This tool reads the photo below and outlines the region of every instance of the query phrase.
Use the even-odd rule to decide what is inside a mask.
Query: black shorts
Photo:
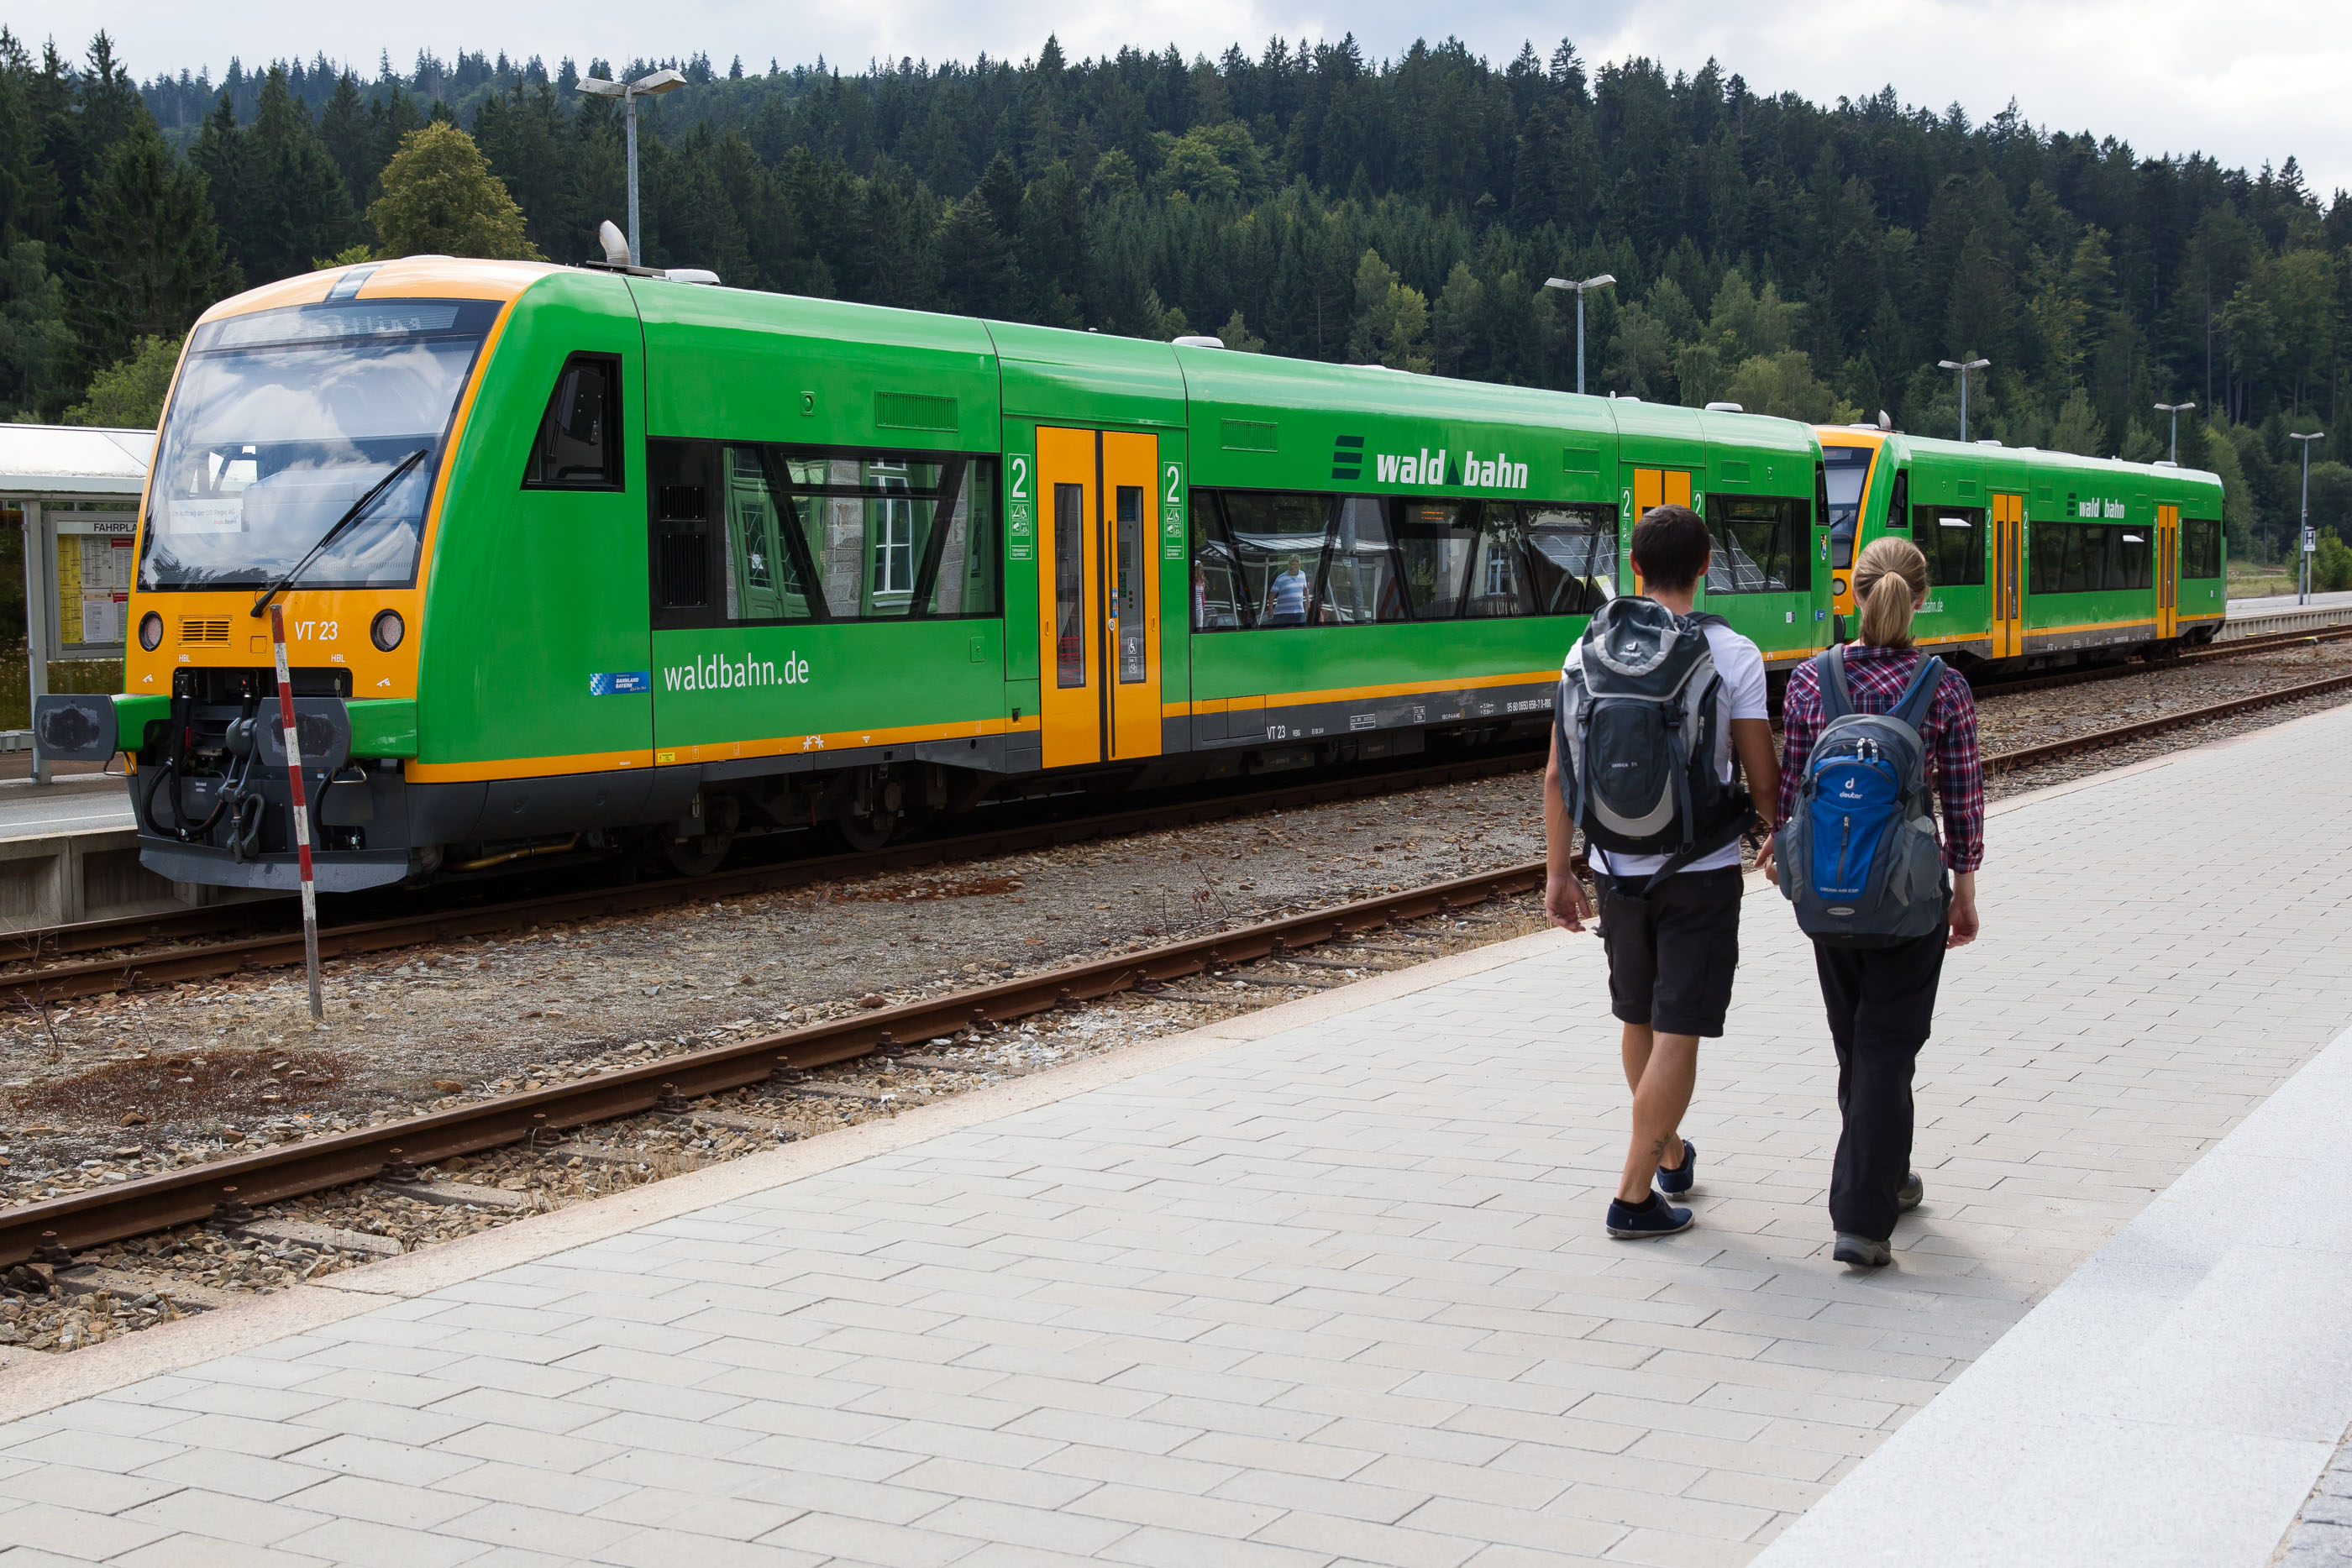
[[[1738,867],[1672,874],[1653,894],[1642,894],[1646,877],[1617,878],[1599,878],[1601,931],[1608,958],[1612,1012],[1621,1021],[1650,1025],[1658,1032],[1715,1038],[1723,1034],[1738,955],[1738,925],[1744,880]]]

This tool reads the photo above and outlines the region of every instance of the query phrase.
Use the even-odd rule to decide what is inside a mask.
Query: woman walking
[[[1931,933],[1878,947],[1815,943],[1817,969],[1839,1065],[1838,1098],[1843,1118],[1829,1197],[1836,1260],[1864,1269],[1885,1266],[1897,1215],[1919,1205],[1925,1187],[1910,1166],[1914,1130],[1912,1086],[1917,1055],[1929,1035],[1945,951],[1974,941],[1979,932],[1974,881],[1983,852],[1983,792],[1974,702],[1967,681],[1948,671],[1917,724],[1925,778],[1941,804],[1941,859],[1948,874],[1944,922]],[[1890,537],[1871,543],[1856,562],[1852,580],[1860,612],[1859,640],[1840,653],[1852,712],[1883,715],[1892,712],[1920,668],[1923,655],[1911,645],[1911,623],[1929,588],[1926,558],[1911,541]],[[1819,660],[1795,670],[1786,688],[1778,824],[1784,831],[1798,809],[1810,758],[1828,719]]]

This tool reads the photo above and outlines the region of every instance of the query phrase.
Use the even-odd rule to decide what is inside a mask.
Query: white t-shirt
[[[1729,719],[1768,719],[1766,666],[1759,648],[1750,640],[1724,624],[1711,624],[1704,628],[1719,679],[1717,763],[1720,779],[1727,785],[1735,776]],[[1589,846],[1589,858],[1595,872],[1623,877],[1651,875],[1664,866],[1671,856],[1617,853]],[[1740,865],[1740,844],[1737,840],[1717,851],[1699,856],[1683,869],[1688,872],[1702,872]],[[1580,669],[1581,638],[1564,660],[1563,671]],[[1759,802],[1759,810],[1769,812],[1777,802]]]

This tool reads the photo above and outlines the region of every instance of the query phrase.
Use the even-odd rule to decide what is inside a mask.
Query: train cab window
[[[1613,595],[1617,562],[1617,515],[1614,507],[1581,507],[1521,503],[1518,508],[1526,553],[1526,573],[1532,614],[1591,614]]]
[[[2180,524],[2180,576],[2185,579],[2212,579],[2223,576],[2221,525],[2219,520],[2188,519]]]
[[[1708,597],[1727,594],[1804,591],[1810,590],[1809,506],[1793,498],[1735,496],[1715,493],[1706,497],[1709,529],[1717,541],[1706,581]]]
[[[1407,595],[1414,620],[1450,620],[1459,613],[1480,538],[1479,503],[1471,501],[1434,501],[1409,499],[1401,504],[1398,533]]]
[[[1907,529],[1911,514],[1908,500],[1908,469],[1898,469],[1895,476],[1886,520],[1886,527],[1893,531]]]
[[[1390,503],[1378,497],[1347,497],[1339,499],[1324,586],[1318,596],[1324,622],[1356,624],[1409,620],[1389,518]]]
[[[533,444],[523,485],[527,488],[614,490],[623,487],[618,393],[620,365],[617,356],[581,353],[571,356],[561,371]]]
[[[1828,518],[1832,540],[1832,566],[1840,570],[1850,568],[1853,559],[1856,534],[1874,450],[1867,446],[1826,445],[1822,448]]]
[[[1914,540],[1927,559],[1931,583],[1937,587],[1983,586],[1987,581],[1987,513],[1984,507],[1924,505],[1911,507]]]

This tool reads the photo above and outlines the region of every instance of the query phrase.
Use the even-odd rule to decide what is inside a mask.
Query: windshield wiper
[[[275,597],[281,591],[352,523],[361,517],[379,497],[428,453],[429,447],[416,449],[398,463],[382,480],[369,489],[332,525],[293,567],[268,586],[249,613],[258,619]]]

